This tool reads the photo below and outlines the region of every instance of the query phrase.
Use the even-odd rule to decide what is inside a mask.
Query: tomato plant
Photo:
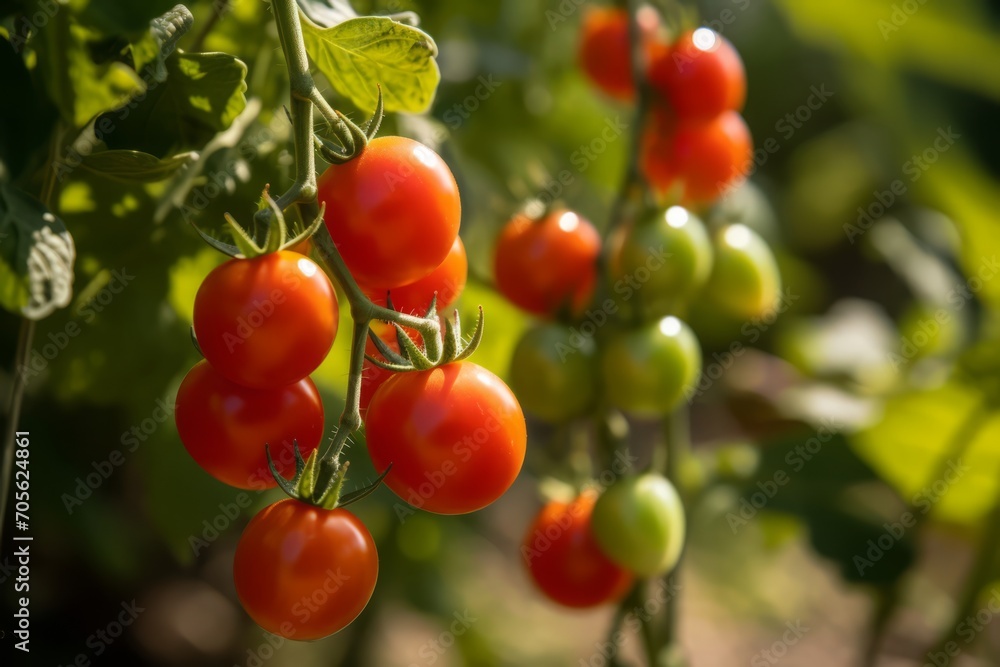
[[[661,108],[654,111],[644,134],[641,161],[643,171],[651,186],[664,193],[679,188],[682,201],[689,205],[713,201],[744,178],[752,159],[752,140],[745,122],[737,112],[729,111],[709,119],[694,118],[684,119],[675,117],[670,110]]]
[[[653,577],[669,571],[677,564],[683,548],[686,528],[684,509],[676,489],[667,478],[657,473],[649,472],[618,480],[607,489],[596,502],[591,521],[593,534],[601,550],[617,563],[640,576]]]
[[[684,33],[672,44],[669,52],[663,52],[650,62],[648,76],[651,84],[669,103],[671,109],[679,118],[692,118],[711,119],[727,111],[741,111],[746,95],[746,76],[742,60],[736,50],[728,40],[710,28],[699,28]]]
[[[777,306],[781,287],[780,272],[771,249],[759,235],[747,226],[738,224],[727,226],[717,231],[713,239],[716,261],[705,291],[712,301],[737,317],[751,318],[760,316],[774,310]]]
[[[357,157],[345,163],[328,167],[318,179],[318,199],[326,205],[325,220],[331,235],[351,273],[358,283],[371,290],[387,290],[412,283],[428,275],[445,260],[454,243],[460,224],[461,208],[457,184],[448,166],[433,150],[413,140],[402,137],[382,137],[371,140]]]
[[[324,411],[318,391],[309,377],[288,385],[269,389],[253,389],[232,382],[221,375],[204,360],[192,368],[181,383],[175,403],[175,419],[179,436],[189,454],[207,472],[221,481],[240,488],[251,489],[273,488],[276,483],[269,470],[264,445],[270,445],[270,454],[279,472],[289,475],[295,468],[293,443],[297,443],[302,456],[308,456],[318,445],[323,437]]]
[[[649,319],[665,316],[674,311],[678,303],[690,299],[708,279],[713,260],[711,240],[701,220],[685,208],[673,206],[636,223],[622,226],[613,231],[608,241],[608,278],[616,292],[632,288],[642,314]]]
[[[232,381],[250,387],[261,388],[278,387],[297,382],[315,370],[327,355],[337,332],[339,316],[336,294],[329,279],[314,261],[297,253],[282,251],[248,259],[234,259],[221,264],[208,275],[197,292],[194,307],[194,328],[200,349],[213,368]]]
[[[658,321],[630,330],[620,332],[609,341],[602,351],[602,380],[607,400],[613,405],[636,415],[654,417],[665,415],[684,399],[686,394],[696,383],[701,373],[701,351],[696,337],[687,325],[676,317],[668,316]]]
[[[598,258],[602,241],[591,223],[572,211],[554,210],[534,219],[523,213],[518,214],[505,225],[497,241],[494,256],[494,270],[498,290],[514,304],[533,314],[551,316],[561,310],[581,311],[589,301],[596,283]]]
[[[384,470],[393,465],[384,483],[398,496],[415,507],[442,514],[462,514],[480,509],[494,502],[510,487],[521,468],[525,453],[526,427],[520,405],[508,387],[494,374],[470,362],[458,362],[428,370],[403,373],[391,377],[377,390],[368,407],[365,422],[368,450],[376,469]]]
[[[343,629],[363,611],[373,593],[379,570],[376,547],[370,533],[356,516],[343,509],[324,510],[289,498],[274,503],[257,514],[246,527],[236,548],[233,569],[236,591],[243,606],[258,625],[274,634],[297,640],[313,640],[325,637]]]
[[[592,534],[591,521],[597,494],[588,490],[570,502],[550,501],[538,514],[526,533],[521,550],[527,570],[538,589],[550,599],[564,606],[576,608],[587,608],[619,600],[628,592],[633,580],[633,575],[609,559],[599,547]]]

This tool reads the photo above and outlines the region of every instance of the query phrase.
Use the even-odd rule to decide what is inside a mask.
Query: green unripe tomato
[[[646,473],[641,475],[622,479],[613,484],[598,499],[591,518],[591,531],[600,548],[611,560],[643,577],[657,576],[672,570],[678,562],[684,545],[686,526],[682,502],[673,484],[659,473]]]
[[[701,220],[683,207],[673,206],[647,219],[615,229],[609,240],[608,273],[613,291],[624,300],[634,297],[640,313],[650,319],[659,318],[673,311],[677,303],[688,299],[708,280],[712,265],[712,248],[709,236]]]
[[[510,375],[510,386],[525,411],[545,421],[560,422],[581,415],[596,403],[598,388],[598,373],[597,348],[593,338],[581,335],[568,327],[557,324],[545,324],[527,331],[519,341],[512,356]]]
[[[602,353],[601,366],[604,386],[610,405],[637,416],[659,417],[669,413],[695,386],[700,376],[702,360],[700,347],[697,338],[688,326],[676,317],[670,316],[639,328],[618,333],[609,340]]]
[[[720,228],[713,239],[715,252],[713,268],[705,292],[714,303],[735,316],[749,319],[764,315],[777,307],[781,286],[780,273],[774,256],[769,246],[756,232],[741,223]]]

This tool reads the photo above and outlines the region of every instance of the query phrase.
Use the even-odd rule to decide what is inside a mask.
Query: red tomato
[[[749,168],[752,157],[752,141],[749,130],[739,113],[732,111],[726,112],[710,120],[678,120],[662,109],[653,112],[644,135],[641,158],[643,171],[651,186],[663,193],[679,187],[683,204],[707,203],[719,198],[726,190],[742,182]]]
[[[578,57],[581,69],[596,86],[609,96],[625,101],[631,101],[635,95],[634,77],[632,73],[628,19],[627,12],[619,8],[591,6],[587,10],[582,21],[578,53]],[[659,23],[658,13],[650,8],[643,8],[638,15],[640,31],[651,44]]]
[[[456,301],[464,289],[467,280],[468,264],[465,248],[460,238],[456,237],[451,249],[443,262],[428,275],[411,284],[384,290],[366,290],[367,296],[375,303],[382,306],[387,306],[387,293],[391,296],[394,308],[400,312],[422,316],[426,313],[436,292],[437,295],[437,308],[442,311]]]
[[[596,493],[587,490],[570,503],[552,501],[542,509],[528,531],[522,547],[522,553],[530,576],[541,591],[552,600],[567,607],[585,608],[619,600],[627,593],[633,582],[633,575],[609,559],[600,549],[591,533],[591,517],[597,497]]]
[[[373,139],[358,157],[344,164],[330,166],[318,179],[318,198],[326,204],[325,221],[332,237],[352,274],[358,283],[372,290],[383,290],[412,283],[429,274],[445,260],[459,231],[461,209],[457,183],[445,162],[431,149],[411,139],[390,136]]]
[[[440,514],[461,514],[481,509],[498,499],[512,484],[519,472],[525,455],[526,439],[525,419],[516,398],[503,381],[487,370],[473,363],[462,361],[425,371],[412,371],[394,375],[379,388],[369,405],[365,421],[368,450],[376,470],[385,470],[391,462],[392,470],[385,479],[386,485],[410,505]]]
[[[535,221],[522,214],[516,215],[502,230],[496,245],[494,263],[497,288],[507,299],[528,312],[539,315],[552,315],[566,307],[575,312],[580,312],[589,302],[597,279],[597,263],[601,242],[599,234],[590,222],[571,211],[556,210]]]
[[[271,456],[280,472],[287,477],[294,473],[295,467],[293,440],[297,441],[303,457],[307,457],[322,441],[324,429],[324,411],[320,396],[313,382],[308,378],[274,389],[252,389],[231,382],[214,370],[206,360],[196,364],[186,375],[179,388],[175,405],[175,419],[178,433],[189,454],[207,472],[222,482],[244,489],[262,489],[275,487],[276,483],[269,469],[264,446],[269,443]]]
[[[243,607],[258,625],[269,632],[294,640],[315,640],[337,632],[354,620],[366,606],[374,590],[378,572],[378,558],[375,544],[369,532],[359,519],[345,509],[324,510],[292,499],[284,499],[265,508],[249,522],[238,543],[233,567],[236,590]]]
[[[710,119],[728,110],[740,111],[745,101],[746,93],[746,76],[743,63],[738,53],[729,41],[709,28],[701,28],[682,34],[668,52],[659,53],[651,60],[648,75],[650,82],[669,102],[677,117]]]
[[[205,357],[217,371],[234,382],[253,388],[272,388],[298,382],[317,368],[329,352],[337,331],[339,311],[334,288],[319,266],[309,258],[289,251],[281,251],[249,259],[232,259],[220,265],[207,276],[197,292],[194,307],[194,327],[198,343]]]

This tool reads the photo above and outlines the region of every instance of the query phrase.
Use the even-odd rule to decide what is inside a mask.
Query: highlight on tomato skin
[[[459,361],[428,370],[394,374],[378,388],[368,407],[364,422],[368,451],[376,471],[393,466],[383,483],[413,508],[440,514],[462,514],[482,509],[500,498],[514,482],[523,464],[527,441],[525,418],[516,397],[501,379],[481,366],[467,361]]]
[[[342,507],[327,511],[287,497],[270,505],[253,517],[244,530],[236,549],[233,567],[234,582],[239,600],[250,617],[263,629],[273,634],[296,640],[316,640],[338,632],[357,618],[367,606],[376,585],[379,567],[376,545],[369,531],[355,515]]]
[[[549,599],[566,607],[581,609],[594,607],[620,600],[626,595],[634,580],[633,574],[615,563],[601,550],[592,534],[591,519],[598,493],[587,489],[571,502],[551,501],[542,508],[527,531],[522,543],[521,552],[524,563],[530,577],[538,589]]]
[[[494,271],[497,290],[510,301],[525,311],[536,315],[552,317],[561,311],[580,314],[590,301],[597,281],[597,265],[601,248],[601,236],[589,221],[573,211],[556,208],[536,220],[523,213],[518,213],[503,227],[496,243],[494,257]]]

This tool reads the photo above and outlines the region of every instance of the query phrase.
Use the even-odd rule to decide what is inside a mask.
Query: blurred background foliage
[[[688,6],[735,44],[746,61],[750,91],[745,113],[758,147],[752,180],[706,214],[711,220],[738,219],[760,231],[777,249],[790,306],[777,322],[731,322],[702,307],[687,313],[704,347],[710,385],[693,406],[694,452],[684,471],[693,525],[682,606],[682,633],[694,665],[745,664],[781,637],[786,622],[801,619],[811,629],[784,664],[843,665],[859,660],[872,617],[899,604],[884,649],[890,664],[922,664],[925,650],[969,599],[977,610],[1000,576],[995,548],[1000,530],[1000,279],[1000,125],[1000,1],[709,0]],[[567,614],[532,593],[519,564],[518,542],[537,506],[537,484],[551,432],[533,424],[529,463],[513,491],[496,505],[471,517],[445,518],[419,513],[400,522],[394,497],[384,489],[356,507],[380,545],[381,573],[373,604],[349,630],[321,642],[269,648],[268,639],[240,611],[231,585],[231,555],[243,523],[277,494],[244,494],[216,483],[189,460],[162,405],[171,406],[178,382],[198,357],[188,338],[193,298],[200,281],[223,257],[200,242],[188,222],[221,234],[224,212],[248,221],[264,183],[280,191],[292,181],[285,74],[267,4],[258,0],[188,2],[196,22],[178,44],[187,55],[150,61],[149,22],[172,2],[83,0],[61,3],[6,0],[1,67],[8,92],[0,102],[3,175],[31,193],[41,192],[52,152],[68,168],[52,202],[77,242],[76,294],[72,305],[39,324],[23,422],[32,434],[34,564],[31,607],[36,635],[31,664],[70,664],[80,653],[101,660],[89,638],[133,598],[146,610],[107,653],[124,664],[415,665],[568,665],[590,657],[611,611]],[[413,136],[439,149],[459,179],[472,280],[458,308],[487,310],[486,338],[475,360],[503,376],[517,336],[530,322],[491,290],[491,245],[499,226],[531,195],[561,200],[604,228],[630,152],[629,132],[598,143],[604,128],[632,124],[631,110],[594,93],[574,65],[579,1],[353,2],[359,14],[416,11],[438,45],[442,84],[428,116],[393,115],[382,132]],[[342,405],[348,341],[343,335],[317,375],[331,425]],[[868,569],[856,562],[910,508],[922,520]],[[742,503],[783,469],[792,478],[760,512],[733,528]],[[969,664],[1000,664],[1000,631],[988,628],[964,651]],[[355,485],[373,475],[360,441],[351,449]],[[819,433],[831,433],[798,469],[792,454]],[[15,350],[16,320],[2,314],[1,349]],[[455,613],[477,619],[459,635],[448,634]],[[657,425],[636,424],[645,457]],[[137,59],[131,68],[110,57],[128,43]],[[371,112],[330,95],[338,107],[359,119]],[[950,461],[968,466],[953,483],[942,484]],[[111,132],[88,119],[111,108]],[[13,49],[27,22],[33,27],[25,50]],[[1,381],[6,396],[13,372],[7,359]]]

